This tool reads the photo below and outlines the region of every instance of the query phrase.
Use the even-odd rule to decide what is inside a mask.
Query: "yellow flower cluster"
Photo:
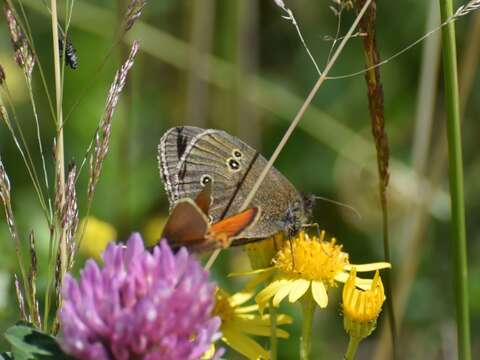
[[[289,302],[293,303],[300,299],[309,290],[315,301],[322,309],[328,305],[328,297],[327,290],[337,286],[338,282],[345,283],[349,277],[349,273],[354,266],[358,272],[367,272],[390,267],[390,264],[382,262],[359,265],[351,265],[347,253],[342,251],[342,246],[337,244],[334,238],[329,241],[325,241],[325,232],[321,233],[319,237],[306,235],[303,231],[298,236],[284,244],[273,260],[274,266],[254,271],[255,275],[267,278],[272,275],[273,279],[255,298],[261,309],[273,298],[273,306],[278,306],[282,300],[288,297]],[[371,286],[372,280],[355,277],[355,285],[365,290]]]
[[[254,275],[246,288],[251,289],[262,283],[268,284],[254,297],[261,315],[267,306],[278,307],[286,297],[291,304],[301,300],[303,305],[308,304],[311,298],[321,309],[328,306],[328,290],[337,287],[339,283],[344,283],[343,298],[344,325],[348,334],[359,341],[370,334],[375,328],[377,319],[385,298],[383,286],[378,270],[392,267],[389,263],[381,262],[358,265],[350,264],[348,255],[334,237],[327,242],[324,231],[317,236],[312,236],[302,231],[297,236],[289,240],[274,238],[258,244],[250,244],[245,246],[255,270],[238,275]],[[251,324],[246,325],[248,321],[243,318],[238,326],[239,309],[231,304],[239,304],[231,299],[244,297],[250,299],[253,295],[253,290],[247,293],[239,293],[231,297],[217,291],[217,310],[222,320],[222,330],[225,342],[251,359],[268,359],[268,352],[252,340],[245,338],[245,334],[269,336],[268,320],[260,315],[253,315],[257,322],[261,320],[265,327],[261,331],[255,326],[256,331],[252,331]],[[370,272],[376,271],[374,279],[358,278],[356,272]],[[313,309],[308,320],[311,324]],[[280,338],[283,332],[277,332]],[[255,311],[252,306],[249,311]],[[261,263],[263,268],[258,268]]]
[[[253,335],[269,337],[271,334],[271,320],[269,315],[262,315],[258,314],[258,304],[244,305],[253,298],[253,292],[249,291],[239,292],[231,296],[224,290],[217,288],[216,293],[216,304],[212,314],[220,317],[221,323],[222,341],[235,350],[252,360],[262,359],[267,360],[270,358],[269,352],[253,339],[249,335]],[[283,314],[279,314],[276,318],[276,325],[290,324],[293,319]],[[281,329],[275,328],[276,336],[280,338],[288,338],[288,333]]]

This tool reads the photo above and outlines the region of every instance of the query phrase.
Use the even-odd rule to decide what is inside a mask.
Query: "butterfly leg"
[[[310,224],[304,224],[302,225],[302,229],[316,228],[316,233],[319,239],[321,238],[321,233],[320,228],[318,223],[312,223]]]

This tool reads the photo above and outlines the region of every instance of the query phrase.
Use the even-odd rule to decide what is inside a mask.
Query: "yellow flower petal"
[[[313,298],[321,308],[325,308],[328,304],[328,297],[327,292],[325,286],[322,282],[316,281],[312,281],[311,285]]]
[[[276,270],[277,269],[271,268],[269,268],[268,271],[263,272],[258,274],[246,283],[245,288],[245,290],[250,291],[255,290],[258,285],[266,282],[275,274]]]
[[[270,336],[271,332],[270,321],[266,323],[257,323],[254,321],[248,320],[244,320],[237,318],[232,322],[230,327],[234,327],[236,332],[240,331],[247,334],[263,336]],[[276,331],[277,336],[281,338],[288,338],[289,334],[285,331],[281,329],[277,328]]]
[[[222,340],[235,350],[240,353],[244,355],[251,360],[256,360],[260,357],[263,359],[269,359],[269,352],[266,350],[254,340],[236,331],[226,328],[228,329],[222,329],[223,335]]]
[[[355,286],[363,290],[367,290],[371,288],[372,280],[373,279],[369,279],[359,278],[357,277],[355,280]]]
[[[258,269],[249,271],[241,272],[236,272],[228,274],[228,277],[234,277],[250,275],[254,275],[261,274],[267,272],[273,272],[275,271],[275,267],[267,267],[269,268]]]
[[[278,290],[273,298],[273,306],[278,307],[280,303],[285,297],[289,295],[289,294],[292,290],[294,286],[295,282],[294,280],[287,280],[287,282]]]
[[[306,293],[310,286],[310,282],[309,280],[301,279],[296,279],[294,283],[292,289],[289,294],[289,301],[290,303],[294,303]]]
[[[256,304],[252,305],[239,307],[235,309],[235,313],[240,314],[245,314],[257,311],[259,307],[258,304]]]
[[[243,304],[252,298],[253,298],[254,294],[253,292],[249,291],[242,291],[244,292],[240,292],[233,294],[235,295],[231,295],[229,300],[232,307],[236,307],[242,304]]]
[[[265,306],[269,301],[271,298],[275,296],[275,295],[281,287],[285,286],[289,281],[286,279],[282,278],[282,279],[275,280],[268,285],[267,287],[262,290],[256,295],[255,300],[260,307],[261,308],[265,307]]]
[[[293,319],[289,316],[284,314],[278,314],[277,317],[277,325],[289,324],[293,323]]]
[[[386,262],[375,262],[377,263],[361,264],[358,265],[354,264],[348,264],[344,266],[344,269],[350,271],[354,268],[356,268],[357,272],[366,272],[378,270],[382,269],[391,268],[391,264]]]
[[[345,283],[348,279],[349,278],[349,274],[345,272],[341,272],[335,275],[335,280],[339,282]]]
[[[240,315],[236,317],[238,318],[259,325],[270,326],[270,316],[267,314],[262,316],[249,314],[250,315]],[[287,324],[291,324],[293,320],[292,319],[292,318],[284,314],[280,314],[278,315],[277,316],[277,322],[276,320],[277,325]]]
[[[367,290],[371,287],[372,281],[371,279],[367,279],[355,277],[355,285],[359,288],[363,290]],[[335,275],[335,280],[339,282],[346,283],[350,276],[347,272],[342,272]]]

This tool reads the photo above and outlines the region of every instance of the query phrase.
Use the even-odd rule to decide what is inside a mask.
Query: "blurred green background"
[[[157,221],[167,215],[168,204],[158,172],[156,148],[162,133],[172,126],[185,124],[224,129],[259,149],[268,158],[318,76],[292,25],[272,0],[156,0],[148,3],[140,20],[116,48],[101,71],[97,67],[112,46],[127,1],[79,1],[75,2],[70,35],[80,60],[78,70],[66,69],[64,100],[65,115],[80,98],[65,126],[66,159],[81,162],[103,112],[106,95],[117,66],[126,55],[132,38],[140,40],[140,51],[114,117],[112,141],[91,214],[111,224],[118,230],[118,239],[125,239],[131,231],[151,232]],[[400,330],[400,356],[405,359],[456,359],[456,348],[448,189],[443,95],[437,34],[381,68],[387,127],[391,153],[391,178],[389,190],[390,228],[393,256],[394,299]],[[325,82],[276,164],[300,191],[331,198],[354,207],[361,215],[320,200],[316,206],[314,221],[343,244],[353,263],[381,261],[383,254],[375,150],[372,140],[364,75]],[[477,73],[480,38],[480,14],[473,14],[457,21],[461,94],[464,111],[464,154],[471,299],[471,318],[474,354],[480,352],[480,251],[478,213],[480,209],[480,166],[478,146],[480,99],[480,85]],[[377,2],[377,43],[382,57],[386,59],[418,38],[439,21],[435,0]],[[5,126],[0,127],[0,152],[11,181],[15,213],[23,241],[30,230],[35,229],[43,272],[39,282],[45,286],[45,266],[48,243],[48,231],[26,170]],[[292,9],[312,53],[320,66],[326,63],[339,18],[331,11],[334,1],[291,0],[286,3]],[[0,28],[0,58],[20,121],[37,164],[41,169],[31,108],[21,70],[15,64],[4,16]],[[312,358],[341,359],[348,343],[341,321],[340,288],[330,291],[330,307],[316,313]],[[3,213],[0,227],[0,330],[8,328],[18,317],[11,272],[17,267]],[[22,0],[30,20],[38,53],[51,91],[53,91],[53,75],[50,19],[42,1]],[[213,274],[230,291],[240,290],[241,284],[225,277],[227,273],[249,268],[247,258],[240,248],[223,252]],[[351,40],[330,74],[339,75],[355,72],[364,68],[363,46],[359,35]],[[34,71],[34,85],[49,169],[54,128],[38,73]],[[300,307],[283,304],[281,310],[295,316],[296,322],[288,328],[290,340],[280,342],[280,359],[297,359],[300,324]],[[382,347],[388,338],[382,320],[375,333],[361,345],[358,359],[383,359]],[[83,172],[77,187],[81,215],[84,215],[88,171]],[[354,12],[343,12],[339,33],[344,34],[353,20]],[[241,359],[237,353],[227,353],[227,359]]]

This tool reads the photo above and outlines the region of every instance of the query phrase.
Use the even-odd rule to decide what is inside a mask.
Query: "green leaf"
[[[12,360],[14,359],[10,352],[2,352],[4,353],[0,353],[0,360]]]
[[[5,337],[12,347],[12,352],[14,360],[48,360],[52,359],[65,360],[71,360],[72,358],[63,353],[54,337],[26,324],[11,326],[5,333]]]

